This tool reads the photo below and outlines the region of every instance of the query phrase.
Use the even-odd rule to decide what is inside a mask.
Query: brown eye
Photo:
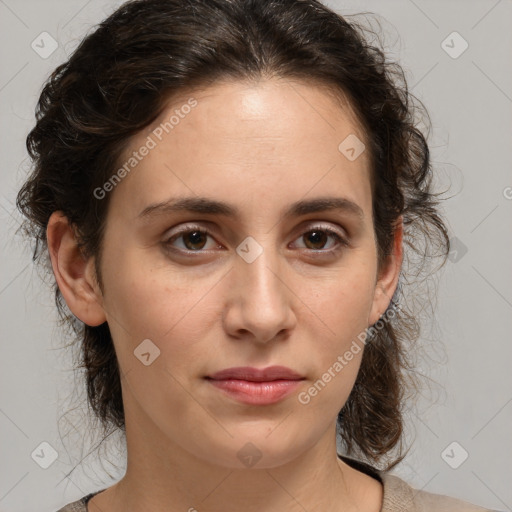
[[[309,232],[304,236],[304,240],[307,240],[306,245],[311,249],[318,250],[324,247],[328,240],[329,236],[327,236],[325,231],[321,230],[315,230]]]
[[[185,245],[187,249],[191,250],[195,250],[202,249],[206,243],[207,238],[208,234],[204,231],[194,230],[181,235]]]
[[[194,226],[185,226],[185,228],[171,236],[162,243],[170,250],[185,253],[198,253],[205,252],[209,249],[214,249],[218,247],[209,231],[203,228]],[[304,233],[296,240],[301,240],[303,245],[297,246],[302,249],[308,249],[314,253],[327,254],[331,254],[337,252],[344,246],[348,246],[348,243],[342,235],[330,228],[320,226],[316,226]],[[208,248],[208,238],[212,238],[212,245]],[[332,241],[329,245],[330,239]]]
[[[190,228],[190,227],[172,235],[172,236],[163,243],[169,248],[185,251],[196,252],[202,252],[208,242],[208,237],[211,236],[208,230],[197,228]],[[178,241],[182,242],[178,246],[174,243]],[[213,245],[212,249],[215,245],[214,243]]]
[[[302,235],[300,239],[304,241],[304,247],[298,247],[300,248],[304,248],[326,253],[331,253],[337,251],[343,246],[348,246],[348,243],[343,236],[337,232],[329,228],[320,226],[316,226]],[[328,244],[330,239],[334,239],[334,244],[327,248],[324,247]]]

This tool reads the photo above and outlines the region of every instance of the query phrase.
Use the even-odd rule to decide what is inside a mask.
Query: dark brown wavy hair
[[[420,332],[415,300],[405,300],[405,289],[416,291],[432,270],[431,261],[442,255],[444,264],[449,251],[449,237],[438,208],[438,195],[432,189],[432,169],[426,137],[418,127],[418,112],[431,124],[425,107],[409,91],[401,65],[388,61],[382,48],[367,37],[376,33],[312,0],[137,0],[126,2],[82,40],[67,62],[58,66],[45,83],[36,110],[36,123],[25,141],[34,169],[18,193],[17,206],[26,217],[24,229],[35,243],[33,259],[49,262],[46,238],[47,223],[52,212],[63,211],[75,229],[84,255],[95,257],[98,282],[102,287],[100,268],[102,241],[109,199],[98,200],[93,192],[111,177],[130,138],[157,118],[171,97],[193,87],[206,87],[220,80],[244,81],[272,77],[296,79],[328,86],[348,100],[364,130],[371,163],[373,219],[380,266],[392,248],[395,222],[402,214],[404,221],[404,256],[399,285],[389,307],[400,305],[393,317],[376,330],[366,346],[356,383],[338,418],[338,430],[345,453],[390,469],[404,458],[404,400],[417,387],[412,359]],[[59,314],[80,346],[79,367],[85,370],[88,403],[104,429],[125,430],[119,368],[108,324],[92,327],[84,324],[71,315],[53,278]]]

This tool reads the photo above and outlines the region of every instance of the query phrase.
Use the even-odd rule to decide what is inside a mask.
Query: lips
[[[254,405],[269,405],[280,401],[292,393],[297,390],[302,381],[298,380],[282,380],[262,382],[255,382],[240,380],[212,380],[207,380],[213,387],[218,389],[234,400],[245,404]]]
[[[230,368],[217,372],[205,378],[209,383],[236,401],[253,406],[262,406],[277,403],[297,390],[305,378],[289,368],[282,366],[273,366],[263,369],[248,367],[242,367]]]
[[[222,370],[206,377],[207,379],[218,380],[242,380],[252,382],[269,382],[279,380],[302,380],[305,378],[289,368],[282,366],[273,366],[263,369],[259,369],[252,367],[235,367]]]

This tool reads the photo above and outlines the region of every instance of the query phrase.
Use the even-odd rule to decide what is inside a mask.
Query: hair
[[[47,222],[54,211],[62,211],[72,225],[84,256],[94,257],[98,282],[101,286],[101,249],[110,195],[99,201],[93,192],[110,178],[132,136],[159,117],[171,97],[224,80],[241,81],[275,77],[325,85],[347,99],[363,129],[371,161],[372,211],[379,266],[392,249],[396,223],[402,215],[404,230],[404,256],[398,288],[390,303],[395,313],[369,336],[354,387],[338,418],[337,427],[346,453],[390,469],[404,458],[404,400],[415,387],[412,359],[420,331],[415,300],[404,301],[405,287],[416,287],[429,276],[434,256],[443,256],[442,267],[449,252],[449,238],[432,185],[433,174],[426,137],[418,127],[417,112],[429,121],[425,106],[409,92],[402,66],[388,60],[380,46],[371,44],[363,27],[314,0],[133,0],[122,5],[82,40],[67,62],[58,66],[45,83],[36,108],[36,123],[25,140],[34,168],[17,195],[17,206],[25,216],[24,231],[34,242],[33,261],[44,260],[51,276],[46,235]],[[111,428],[126,431],[119,368],[108,324],[89,327],[71,315],[53,278],[57,306],[62,323],[71,327],[74,340],[80,344],[80,367],[85,369],[87,401],[106,432]]]

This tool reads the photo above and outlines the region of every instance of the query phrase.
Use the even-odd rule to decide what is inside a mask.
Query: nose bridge
[[[238,305],[239,311],[233,316],[238,319],[236,328],[251,332],[260,341],[268,341],[278,334],[282,330],[291,327],[292,316],[290,291],[283,281],[283,264],[271,236],[267,236],[261,243],[250,237],[246,238],[238,247],[234,270],[232,277],[237,282],[233,286],[234,293],[238,296],[233,303]]]
[[[275,277],[279,272],[280,265],[278,259],[275,248],[271,246],[270,236],[265,245],[265,247],[257,242],[249,242],[249,256],[254,251],[258,251],[254,259],[241,256],[237,263],[240,269],[240,275],[243,275],[243,280],[248,291],[252,293],[255,298],[274,300],[275,296],[280,293],[279,289],[283,284]],[[240,247],[239,254],[244,250]],[[255,244],[259,244],[259,250]]]

